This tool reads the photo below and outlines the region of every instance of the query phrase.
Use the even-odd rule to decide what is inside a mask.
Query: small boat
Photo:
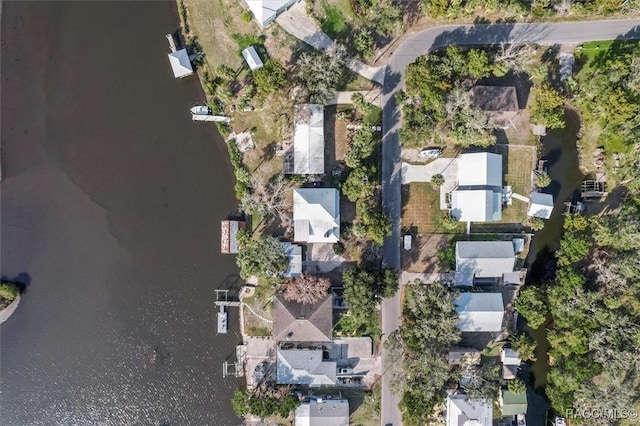
[[[190,110],[193,115],[211,115],[211,112],[209,107],[205,105],[199,105],[192,107]]]
[[[217,325],[218,333],[227,333],[228,329],[228,315],[225,309],[225,306],[219,306],[219,311],[217,315],[217,321],[218,321]]]

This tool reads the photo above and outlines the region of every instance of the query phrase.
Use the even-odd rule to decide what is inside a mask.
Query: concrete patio
[[[413,182],[430,182],[433,176],[439,174],[443,176],[444,182],[440,187],[440,209],[447,209],[445,194],[451,192],[456,188],[457,184],[458,167],[456,158],[438,158],[427,164],[423,165],[416,165],[402,162],[402,184],[407,184]]]

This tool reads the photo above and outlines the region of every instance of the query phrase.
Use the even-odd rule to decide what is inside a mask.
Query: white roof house
[[[317,398],[307,402],[303,402],[295,411],[295,426],[349,426],[349,402],[345,399],[331,399]]]
[[[334,188],[299,188],[293,190],[293,209],[294,231],[294,240],[299,242],[316,243],[334,243],[339,241],[340,231],[340,218],[339,191]]]
[[[496,221],[501,219],[502,196],[502,155],[482,152],[476,153],[462,154],[458,159],[458,186],[451,194],[451,215],[462,222],[481,222]]]
[[[467,399],[467,395],[448,395],[446,405],[446,426],[492,426],[493,412],[491,400],[476,399],[478,400]]]
[[[510,348],[503,348],[500,353],[500,358],[501,362],[505,365],[520,365],[522,361],[521,360],[519,352]]]
[[[281,244],[283,247],[286,255],[288,259],[288,267],[283,276],[288,278],[292,278],[302,274],[302,246],[288,242],[282,242]]]
[[[261,27],[264,27],[275,20],[277,16],[293,4],[299,0],[244,0],[256,20]]]
[[[498,278],[502,277],[506,274],[510,274],[514,270],[516,259],[513,243],[510,241],[457,241],[456,246],[456,285],[473,285],[475,278]]]
[[[528,210],[527,215],[531,217],[536,217],[545,219],[549,219],[553,210],[554,202],[552,195],[538,192],[534,192],[530,194],[530,201]]]
[[[478,153],[469,153],[460,155],[458,159],[458,186],[493,186],[502,187],[502,155],[484,152]]]
[[[295,107],[293,153],[293,174],[324,174],[324,110],[322,105],[314,104],[302,104]]]
[[[462,332],[498,332],[502,330],[504,311],[503,299],[501,293],[480,293],[464,292],[454,301],[459,318],[457,326]]]
[[[323,351],[320,349],[315,350],[295,349],[277,350],[277,384],[284,384],[307,385],[312,387],[316,387],[328,385],[335,385],[337,380],[337,366],[335,361],[323,361]]]
[[[262,67],[263,63],[254,46],[250,46],[242,51],[242,55],[252,71],[254,71]]]
[[[186,49],[182,49],[168,54],[169,59],[175,78],[182,78],[187,76],[193,74],[193,69]]]
[[[502,194],[499,191],[474,189],[466,190],[457,189],[451,193],[452,216],[458,220],[464,222],[484,222],[497,221],[501,219]]]

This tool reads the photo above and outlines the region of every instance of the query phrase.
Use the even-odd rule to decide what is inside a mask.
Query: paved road
[[[385,242],[384,253],[386,265],[400,270],[401,165],[399,135],[401,120],[401,112],[396,104],[394,96],[403,86],[403,75],[405,68],[419,56],[427,53],[431,50],[449,45],[483,45],[513,42],[537,43],[542,45],[563,44],[577,44],[589,41],[620,39],[640,39],[640,19],[630,20],[548,23],[522,24],[491,24],[436,27],[416,33],[400,44],[393,53],[387,66],[383,90],[383,180],[382,185],[383,207],[390,216],[392,223],[392,234]],[[398,408],[399,397],[391,393],[389,381],[400,370],[385,365],[385,354],[383,350],[383,365],[388,369],[382,378],[381,425],[401,425],[401,414]],[[400,290],[394,298],[384,300],[382,308],[383,333],[386,337],[400,326]]]

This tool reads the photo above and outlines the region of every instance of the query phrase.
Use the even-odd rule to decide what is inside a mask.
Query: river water
[[[219,220],[235,211],[231,169],[224,144],[213,126],[191,122],[187,109],[203,97],[197,79],[174,80],[167,60],[168,46],[164,35],[177,29],[176,2],[4,2],[2,16],[1,109],[2,114],[1,261],[3,278],[20,277],[28,285],[18,310],[1,329],[1,378],[0,425],[78,424],[221,425],[240,424],[229,403],[237,379],[222,379],[222,363],[233,354],[239,340],[237,312],[231,311],[231,333],[217,337],[213,289],[239,286],[234,258],[220,254]]]

